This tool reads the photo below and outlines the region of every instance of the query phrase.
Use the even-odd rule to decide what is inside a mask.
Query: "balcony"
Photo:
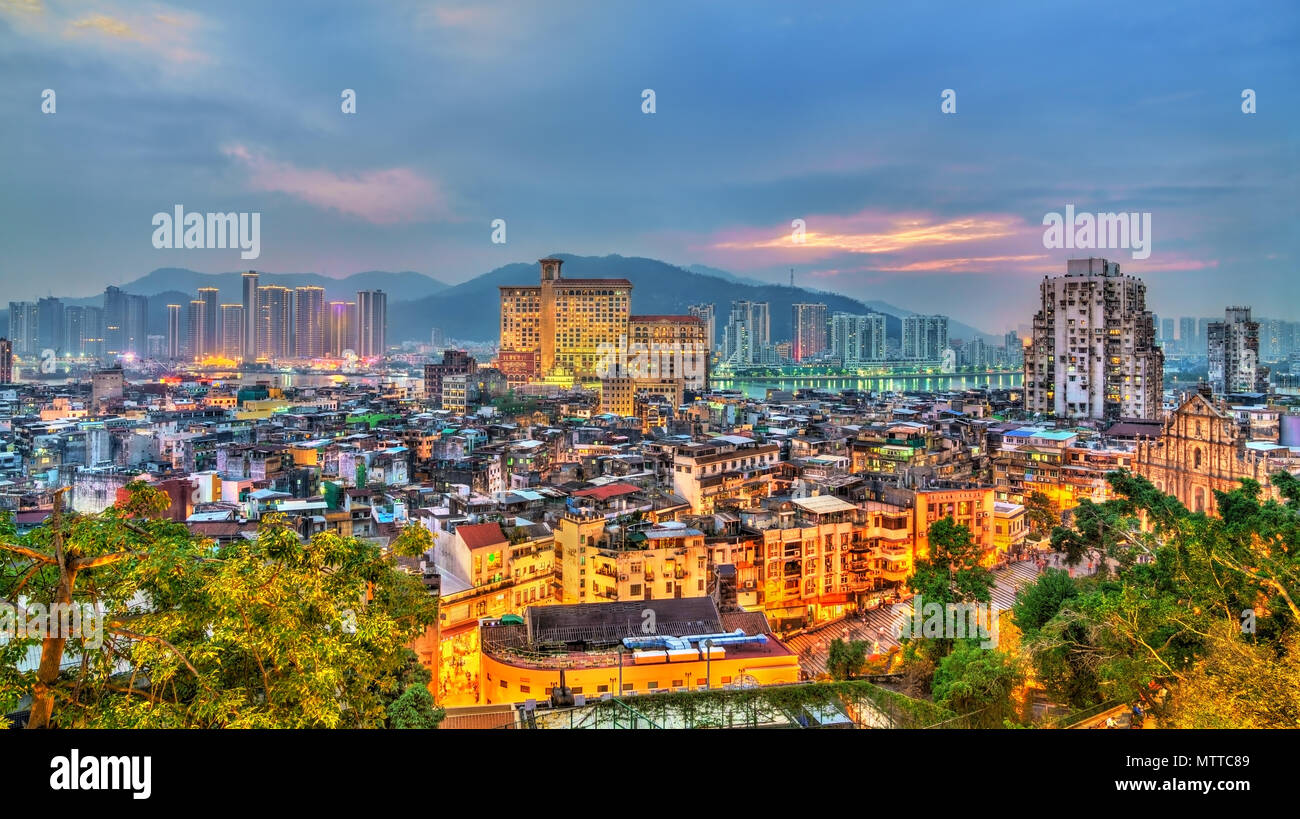
[[[899,562],[897,563],[886,563],[881,570],[880,574],[883,579],[892,582],[901,582],[907,579],[910,574],[910,564]]]

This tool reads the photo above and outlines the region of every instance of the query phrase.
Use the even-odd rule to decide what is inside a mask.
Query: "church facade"
[[[1176,497],[1191,511],[1218,514],[1214,491],[1230,491],[1240,487],[1239,479],[1250,478],[1259,482],[1263,488],[1263,497],[1277,497],[1269,481],[1269,476],[1281,470],[1295,471],[1297,464],[1287,448],[1269,444],[1249,446],[1248,432],[1226,408],[1216,403],[1203,391],[1189,396],[1166,420],[1159,438],[1139,440],[1134,461],[1134,471],[1150,480],[1158,489]]]

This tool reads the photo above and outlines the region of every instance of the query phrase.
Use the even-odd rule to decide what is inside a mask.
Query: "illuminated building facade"
[[[242,304],[222,304],[221,309],[221,354],[223,358],[238,361],[242,357],[243,345],[244,321],[243,308]]]
[[[315,286],[295,287],[295,325],[293,334],[296,357],[301,359],[320,358],[326,355],[327,319],[324,288]]]
[[[167,327],[167,356],[169,360],[177,360],[181,357],[184,344],[181,332],[181,306],[176,304],[167,304],[167,311],[168,322]]]
[[[1162,403],[1164,355],[1155,340],[1154,316],[1145,306],[1146,287],[1139,278],[1121,275],[1119,265],[1100,258],[1069,259],[1065,276],[1043,279],[1040,285],[1041,306],[1034,319],[1032,343],[1026,352],[1024,402],[1025,410],[1070,419],[1159,419]]]
[[[258,343],[259,357],[268,360],[285,359],[293,356],[292,315],[292,302],[291,291],[284,287],[276,286],[264,286],[258,288],[258,327],[259,339]]]
[[[909,511],[891,504],[873,502],[857,505],[829,495],[790,500],[773,509],[752,510],[740,513],[744,527],[757,531],[761,542],[762,588],[761,607],[778,632],[840,617],[874,593],[897,588],[911,572],[914,542]]]
[[[242,274],[241,278],[242,300],[244,326],[242,336],[242,359],[251,362],[256,360],[259,354],[258,345],[257,321],[259,314],[259,307],[258,296],[260,276],[256,271],[249,271]]]
[[[357,307],[355,302],[334,301],[329,303],[328,312],[327,345],[328,353],[335,357],[342,357],[345,351],[352,350],[355,354],[356,346],[356,321]]]
[[[796,682],[799,678],[798,657],[770,634],[761,612],[719,612],[712,598],[660,600],[648,616],[645,602],[545,606],[526,609],[522,618],[485,621],[479,630],[481,647],[480,704],[517,703],[548,698],[560,685],[562,669],[567,693],[584,701],[601,697]],[[647,616],[653,617],[653,631],[646,632]],[[576,644],[584,647],[580,652],[570,649]]]
[[[537,371],[533,377],[591,381],[597,377],[601,363],[611,349],[616,349],[627,334],[632,283],[625,279],[564,279],[561,274],[562,259],[540,259],[541,279],[539,286],[504,286],[500,288],[501,310],[501,354],[535,354]],[[519,369],[527,359],[511,355],[507,378],[518,378]]]
[[[1227,492],[1240,487],[1239,479],[1248,478],[1261,483],[1263,497],[1277,497],[1269,477],[1279,471],[1300,472],[1300,460],[1292,456],[1289,448],[1267,442],[1249,441],[1249,427],[1241,423],[1227,407],[1214,401],[1207,392],[1192,393],[1166,420],[1158,438],[1139,440],[1133,470],[1150,480],[1159,490],[1174,496],[1191,511],[1217,515],[1216,491]]]
[[[704,596],[708,594],[708,553],[702,532],[677,522],[669,522],[630,532],[620,532],[618,540],[606,535],[607,520],[601,515],[587,516],[566,513],[558,522],[554,532],[554,599],[562,603],[594,603],[627,600],[650,601]]]
[[[748,507],[754,501],[771,495],[774,472],[780,459],[779,444],[760,444],[751,440],[724,436],[716,442],[685,445],[677,449],[673,457],[673,491],[690,503],[694,514],[709,514],[720,506]]]
[[[820,303],[794,303],[792,307],[792,349],[791,356],[794,362],[798,363],[815,356],[827,349],[827,305]]]

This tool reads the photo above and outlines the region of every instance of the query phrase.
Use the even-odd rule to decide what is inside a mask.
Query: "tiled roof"
[[[465,543],[468,548],[474,549],[487,547],[508,542],[499,524],[495,522],[461,525],[456,528],[456,532]]]

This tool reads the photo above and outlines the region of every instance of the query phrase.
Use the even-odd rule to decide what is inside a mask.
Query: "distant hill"
[[[719,335],[732,300],[768,301],[771,305],[772,338],[785,340],[791,336],[791,304],[802,301],[826,302],[829,312],[885,312],[887,336],[897,339],[901,336],[901,317],[911,312],[880,302],[864,303],[853,298],[784,285],[744,283],[734,276],[708,275],[653,259],[615,255],[594,257],[554,254],[565,261],[562,273],[567,278],[626,278],[633,283],[632,314],[685,314],[689,304],[714,302],[717,316],[716,331]],[[499,337],[499,286],[537,284],[540,272],[536,263],[512,263],[425,298],[389,306],[389,339],[427,339],[431,328],[438,327],[451,338],[488,341]],[[992,342],[994,337],[956,321],[950,323],[950,336],[967,339],[977,334]]]
[[[284,274],[264,273],[260,272],[259,285],[274,285],[292,288],[300,286],[319,286],[325,288],[327,300],[354,299],[358,290],[383,289],[391,302],[424,298],[445,289],[447,285],[423,274],[411,271],[397,272],[370,271],[353,274],[341,279],[332,278],[314,273],[292,273]],[[242,301],[241,274],[245,271],[215,274],[205,274],[182,268],[160,268],[120,287],[128,293],[152,296],[168,291],[174,291],[191,294],[181,303],[188,303],[200,287],[218,287],[221,302],[234,303]]]
[[[764,286],[769,283],[750,277],[745,277],[737,275],[725,270],[698,264],[685,265],[685,269],[691,272],[746,284],[758,286]]]
[[[901,335],[901,318],[913,312],[881,301],[863,301],[836,294],[743,278],[719,269],[694,264],[689,269],[652,259],[614,255],[596,257],[555,254],[565,261],[563,275],[572,278],[626,278],[633,283],[632,306],[633,314],[685,314],[690,304],[711,303],[716,305],[718,343],[732,300],[769,301],[774,341],[791,337],[791,304],[803,301],[826,303],[829,312],[885,313],[887,336],[897,340]],[[426,340],[435,326],[454,339],[491,342],[499,337],[499,286],[537,284],[539,275],[537,262],[521,262],[500,267],[453,287],[419,273],[370,271],[335,280],[315,273],[261,274],[260,283],[291,287],[309,285],[325,287],[327,299],[354,299],[358,289],[383,289],[388,295],[389,341]],[[166,334],[166,304],[187,305],[201,287],[216,286],[222,303],[242,302],[240,272],[205,274],[182,268],[161,268],[121,286],[125,292],[149,296],[149,333]],[[1001,345],[1001,339],[950,319],[950,337],[968,340],[980,335],[986,342]],[[65,304],[103,306],[101,296],[63,300]],[[7,333],[8,310],[0,310],[0,335]]]

